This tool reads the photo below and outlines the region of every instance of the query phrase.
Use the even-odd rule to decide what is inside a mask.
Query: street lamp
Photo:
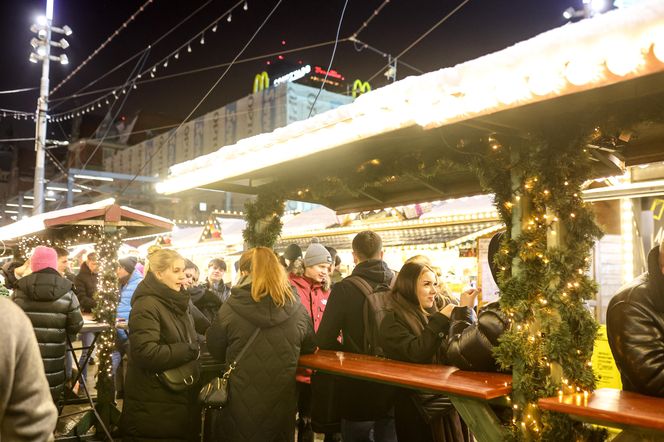
[[[46,7],[46,15],[38,17],[37,22],[30,27],[31,32],[38,34],[36,38],[32,38],[30,43],[35,51],[30,54],[29,60],[33,63],[42,62],[42,73],[40,83],[40,95],[38,99],[36,125],[35,147],[36,155],[34,186],[33,192],[34,200],[33,215],[42,213],[44,204],[44,171],[47,124],[47,119],[49,87],[49,69],[50,61],[57,61],[64,65],[70,63],[65,53],[58,56],[51,54],[51,46],[66,49],[70,45],[64,37],[58,41],[52,41],[51,37],[53,32],[67,36],[71,35],[73,30],[68,26],[57,27],[52,25],[53,17],[54,0],[47,0]]]

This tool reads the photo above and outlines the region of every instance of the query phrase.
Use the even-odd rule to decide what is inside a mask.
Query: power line
[[[80,64],[71,72],[57,85],[51,90],[50,95],[55,92],[75,75],[93,58],[111,42],[122,30],[127,28],[128,24],[132,22],[140,13],[144,11],[145,7],[152,3],[154,0],[148,0],[135,12],[96,49]]]
[[[38,90],[38,88],[36,87],[30,87],[28,88],[21,88],[17,89],[0,91],[0,95],[7,94],[11,94],[24,92]]]
[[[134,83],[138,85],[141,85],[163,80],[189,75],[222,68],[229,66],[232,62],[226,62],[172,74],[151,78],[143,79]],[[310,49],[331,45],[335,43],[335,39],[330,41],[308,45],[292,49],[274,52],[237,60],[234,64],[240,64],[255,61],[280,55],[303,51]],[[84,96],[116,90],[124,85],[117,85],[109,87],[86,92],[78,94],[54,99],[49,102],[56,102],[73,98],[78,98]],[[348,39],[340,39],[339,42],[343,42],[348,41]]]
[[[390,3],[390,0],[384,0],[382,4],[377,8],[374,11],[370,17],[365,21],[363,23],[351,36],[350,38],[353,39],[357,37],[363,30],[367,28],[370,22],[379,15],[383,8],[389,3]]]
[[[111,124],[109,124],[104,133],[102,137],[97,144],[92,152],[88,157],[86,161],[80,170],[84,170],[89,163],[97,151],[104,141],[109,132],[111,128]],[[118,107],[114,115],[110,119],[111,123],[114,122],[117,117],[121,111],[129,96],[131,94],[132,88],[129,88],[129,92],[125,94],[124,98]],[[132,71],[129,76],[131,78],[136,71],[140,71],[143,67],[149,55],[149,52],[146,52],[139,62]],[[108,112],[110,114],[112,109],[112,105]],[[99,126],[100,126],[104,123],[103,119]],[[98,126],[97,130],[100,128]]]
[[[348,2],[348,0],[345,1],[339,21],[336,33],[334,45],[329,64],[319,90],[312,104],[307,118],[311,117],[313,110],[318,99],[325,85],[330,71],[332,67],[332,65],[336,52],[337,47],[339,40],[340,30],[342,25],[345,12]]]
[[[118,197],[122,195],[126,190],[136,179],[152,160],[155,156],[170,140],[177,132],[189,119],[219,84],[225,77],[235,62],[253,41],[258,34],[281,4],[283,0],[278,0],[277,4],[275,5],[267,16],[251,37],[239,52],[231,63],[196,105],[182,122],[177,129],[173,131],[167,140],[155,150],[145,163],[140,168],[135,175],[125,186],[119,193]]]
[[[191,43],[196,39],[200,37],[200,45],[204,44],[204,33],[210,29],[216,33],[219,21],[226,16],[228,22],[232,17],[232,12],[241,5],[244,4],[243,10],[247,8],[247,4],[245,0],[239,0],[232,6],[219,16],[217,17],[208,25],[170,53],[155,63],[148,69],[139,73],[136,77],[125,83],[122,87],[126,87],[130,82],[136,88],[135,80],[139,79],[144,75],[149,74],[152,78],[156,74],[158,66],[167,67],[171,58],[172,57],[177,60],[181,51],[186,47],[187,52],[192,52]],[[110,93],[106,95],[82,105],[76,107],[67,111],[52,115],[53,118],[59,118],[67,114],[72,118],[74,112],[78,111],[76,115],[87,112],[94,109],[94,107],[101,107],[101,101],[105,98],[108,105],[108,98],[110,98]],[[116,89],[112,95],[116,95],[118,90]]]
[[[350,37],[349,36],[349,40],[352,41],[357,52],[361,52],[364,49],[368,49],[373,52],[380,55],[384,58],[388,58],[389,54],[374,47],[356,38]],[[401,64],[406,67],[416,72],[422,74],[426,72],[412,65],[401,60],[397,59],[397,63]],[[358,50],[357,44],[362,45]]]
[[[460,4],[451,11],[408,46],[395,57],[397,60],[404,55],[436,29],[446,21],[471,0],[463,0]],[[378,76],[386,68],[390,66],[390,64],[387,64],[380,69],[373,75],[368,79],[369,82]]]
[[[81,88],[70,96],[72,97],[76,97],[78,92],[82,91],[95,84],[107,76],[114,72],[141,55],[152,47],[156,46],[156,45],[186,22],[192,17],[214,0],[207,0],[204,4],[199,7],[158,38],[147,47],[136,53],[124,61]],[[52,109],[57,107],[59,105],[55,105]]]

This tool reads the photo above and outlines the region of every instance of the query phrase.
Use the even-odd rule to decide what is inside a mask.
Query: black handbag
[[[200,377],[200,368],[197,360],[192,360],[178,367],[157,373],[158,378],[162,384],[172,391],[179,392],[186,390],[190,388],[197,383]]]
[[[443,394],[435,393],[429,393],[417,391],[410,396],[423,419],[428,424],[437,419],[454,410],[454,407],[449,398]]]
[[[180,366],[157,373],[156,375],[163,385],[167,387],[170,390],[176,392],[182,392],[194,386],[200,380],[200,368],[198,360],[196,359],[188,362]],[[188,317],[186,326],[188,330],[187,335],[187,340],[191,345],[192,341],[193,327],[190,322],[191,321]]]
[[[241,350],[235,360],[230,364],[228,368],[221,377],[216,377],[202,388],[199,393],[198,399],[204,408],[222,408],[227,404],[229,397],[229,382],[232,372],[236,369],[238,362],[242,357],[247,349],[254,340],[260,331],[260,328],[257,328]]]

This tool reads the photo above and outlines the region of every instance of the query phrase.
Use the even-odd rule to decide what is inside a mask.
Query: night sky
[[[404,61],[424,71],[430,71],[449,66],[498,50],[563,24],[562,11],[569,6],[579,6],[575,0],[470,0],[464,7],[403,57]],[[159,67],[156,77],[231,61],[278,0],[248,0],[248,12],[239,7],[233,14],[232,22],[221,21],[217,33],[206,32],[204,45],[199,44],[200,32],[234,3],[228,0],[212,0],[208,5],[151,50],[145,66],[149,66],[194,36],[191,53],[181,52],[179,60],[171,60],[167,68]],[[96,94],[74,100],[57,100],[76,92],[154,41],[203,4],[205,0],[185,1],[155,0],[84,68],[51,97],[53,113],[67,110],[90,101]],[[55,0],[55,26],[69,25],[75,33],[67,38],[71,46],[65,51],[71,61],[68,66],[51,63],[51,89],[55,86],[142,5],[145,0]],[[241,58],[333,40],[344,0],[315,1],[285,0]],[[31,32],[29,28],[35,17],[44,12],[45,0],[3,0],[0,6],[0,39],[3,43],[0,74],[0,91],[38,86],[41,67],[29,62]],[[361,40],[387,53],[397,54],[461,2],[445,0],[392,0],[359,36]],[[218,69],[142,85],[131,93],[122,112],[129,115],[139,111],[180,119],[186,116],[224,70]],[[195,117],[251,93],[254,74],[266,69],[266,59],[235,65],[225,78],[194,115]],[[387,60],[369,50],[357,51],[351,42],[339,43],[333,67],[349,79],[366,79],[382,67]],[[349,0],[340,35],[346,37],[353,33],[384,0]],[[18,94],[0,94],[0,108],[34,112],[38,91],[34,90]],[[285,56],[290,60],[327,66],[332,50],[331,46],[295,53]],[[87,89],[93,90],[122,84],[136,65],[138,58]],[[34,123],[26,121],[14,124],[13,136],[34,136]],[[415,73],[409,69],[399,65],[399,79]],[[66,124],[51,136],[58,138],[69,132]],[[380,74],[371,84],[375,88],[386,82]],[[104,108],[97,111],[100,116],[104,114]]]

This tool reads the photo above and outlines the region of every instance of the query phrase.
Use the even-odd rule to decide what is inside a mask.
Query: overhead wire
[[[377,8],[374,11],[370,17],[362,23],[362,24],[355,32],[351,34],[350,38],[352,39],[357,37],[363,30],[367,28],[371,21],[378,16],[384,7],[389,3],[390,3],[390,0],[384,0],[382,4]]]
[[[471,0],[464,0],[430,28],[416,39],[408,46],[397,55],[395,57],[397,60],[408,52],[437,28],[444,23],[464,6]],[[386,64],[368,79],[367,81],[371,81],[384,71],[384,69],[390,66],[390,64]]]
[[[118,64],[83,87],[70,96],[74,98],[77,97],[77,93],[85,90],[119,69],[123,67],[130,62],[158,44],[165,38],[176,30],[190,19],[213,1],[214,0],[208,0],[192,12],[179,22],[176,24],[145,48],[141,50],[122,62]],[[58,104],[51,109],[53,109],[61,104]]]
[[[342,24],[346,9],[348,4],[348,0],[345,1],[340,17],[338,24],[335,38],[335,42],[329,63],[324,77],[320,87],[312,104],[309,111],[308,118],[311,117],[313,110],[318,99],[327,81],[334,59],[339,40],[339,37]]]
[[[0,91],[0,95],[9,94],[20,93],[30,91],[35,91],[39,89],[36,87],[30,87],[28,88],[22,88],[10,90],[6,90]]]
[[[188,52],[191,52],[190,44],[196,39],[203,35],[207,30],[218,26],[218,22],[225,17],[231,17],[233,11],[241,5],[246,4],[246,0],[238,0],[235,4],[213,20],[205,27],[174,50],[154,63],[147,69],[137,75],[135,79],[139,79],[148,74],[154,76],[158,66],[162,65],[166,68],[171,57],[179,58],[179,53],[186,47]],[[71,109],[49,116],[52,118],[58,118],[68,114],[72,114],[75,112],[83,112],[91,106],[100,105],[101,100],[110,96],[110,93],[106,95]],[[126,87],[133,79],[125,83],[122,87]],[[146,50],[150,48],[149,46]],[[114,93],[118,90],[116,89]]]
[[[122,195],[143,171],[152,160],[177,132],[177,130],[183,126],[225,77],[235,62],[245,51],[272,16],[284,0],[278,0],[276,4],[269,13],[247,42],[238,53],[232,62],[199,101],[180,124],[178,128],[172,132],[167,140],[155,150],[139,169],[134,176],[122,189],[118,195],[118,197]]]
[[[133,14],[118,28],[98,47],[81,63],[72,71],[58,84],[51,90],[49,94],[53,94],[90,62],[93,58],[111,42],[115,37],[119,35],[121,31],[127,28],[128,24],[135,20],[135,19],[147,6],[153,2],[153,0],[147,0],[144,4],[140,6],[138,10]]]
[[[226,62],[171,74],[142,79],[136,82],[137,85],[141,85],[154,82],[203,72],[227,67],[232,62]],[[323,42],[286,50],[278,51],[237,60],[234,64],[240,64],[291,53],[298,52],[334,44],[336,40],[332,40]],[[71,98],[78,98],[87,95],[91,95],[116,90],[123,87],[123,84],[86,92],[81,94],[57,98],[50,101],[55,102]],[[339,42],[343,42],[348,41],[348,39],[340,39]]]

